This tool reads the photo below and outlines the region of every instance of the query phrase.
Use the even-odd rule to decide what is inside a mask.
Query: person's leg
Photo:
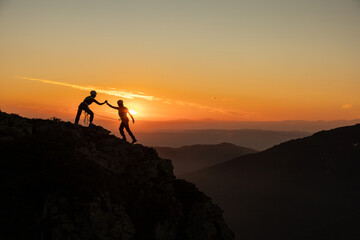
[[[123,140],[126,141],[126,137],[124,131],[125,125],[122,121],[119,128],[119,130]]]
[[[80,117],[80,116],[82,112],[82,108],[79,106],[77,114],[75,120],[75,124],[78,124]]]
[[[94,113],[90,110],[88,106],[86,106],[84,110],[86,112],[90,115],[90,121],[89,119],[90,123],[91,125],[94,117]]]
[[[92,124],[94,118],[94,114],[89,108],[89,112],[88,112],[90,116],[90,124]]]
[[[131,137],[132,139],[132,143],[135,143],[137,141],[132,132],[130,129],[128,122],[125,126],[125,128],[128,133]]]

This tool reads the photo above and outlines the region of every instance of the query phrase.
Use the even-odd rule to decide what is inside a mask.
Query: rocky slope
[[[224,162],[244,155],[254,153],[258,151],[248,148],[239,146],[229,143],[220,143],[222,144],[208,145],[204,145],[196,144],[198,145],[185,146],[177,148],[165,147],[154,147],[158,153],[161,158],[167,159],[171,159],[174,167],[174,174],[178,176],[192,172],[197,170]]]
[[[286,142],[262,152],[248,155],[208,168],[183,176],[186,179],[194,183],[224,209],[225,220],[234,231],[238,239],[273,239],[280,240],[297,239],[301,240],[338,239],[360,239],[360,124],[317,133],[312,136]]]
[[[199,192],[193,184],[174,178],[171,161],[159,158],[155,150],[138,144],[134,145],[124,143],[101,127],[84,127],[54,120],[28,119],[0,112],[1,189],[0,212],[1,225],[0,232],[0,239],[124,239],[164,239],[168,240],[207,239],[212,240],[233,239],[233,235],[224,222],[222,216],[222,210],[211,202],[210,198]]]

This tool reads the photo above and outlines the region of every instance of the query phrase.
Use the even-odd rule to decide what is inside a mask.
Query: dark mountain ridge
[[[158,153],[161,158],[167,159],[171,159],[174,167],[174,174],[177,176],[201,169],[207,167],[229,160],[248,154],[254,153],[258,151],[248,148],[239,146],[229,143],[219,143],[221,144],[209,145],[202,145],[200,144],[188,146],[183,146],[178,148],[162,147],[154,147]]]
[[[141,132],[137,133],[137,137],[143,142],[154,147],[178,147],[186,145],[205,144],[217,144],[220,142],[226,142],[258,150],[264,150],[282,142],[311,135],[309,132],[297,131],[279,131],[255,129],[235,129],[231,130],[219,129],[205,129],[201,130],[194,130],[176,131],[166,132],[162,131],[156,132]]]
[[[262,152],[248,155],[182,176],[186,179],[193,182],[225,210],[225,218],[239,239],[360,239],[360,204],[360,124],[317,133],[312,136],[283,143]]]
[[[55,120],[28,119],[0,112],[1,189],[0,210],[0,239],[7,239],[139,239],[171,239],[175,240],[198,239],[233,239],[233,235],[224,222],[221,209],[212,203],[209,198],[197,190],[193,184],[174,178],[171,161],[159,158],[155,150],[138,144],[132,145],[123,142],[101,127],[83,127]]]

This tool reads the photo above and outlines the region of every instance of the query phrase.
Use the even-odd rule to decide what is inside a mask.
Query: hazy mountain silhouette
[[[224,216],[229,225],[235,232],[237,239],[328,239],[360,239],[360,125],[358,125],[320,132],[306,138],[290,141],[279,145],[262,152],[248,155],[182,176],[186,179],[193,182],[225,210]]]
[[[293,131],[289,132],[285,131],[272,131],[252,129],[243,129],[241,130],[193,130],[183,131],[165,132],[143,133],[137,133],[138,138],[143,143],[151,146],[164,147],[178,147],[186,145],[205,144],[217,144],[220,142],[225,142],[258,150],[264,150],[275,145],[292,139],[304,137],[311,134],[306,132]]]
[[[156,150],[161,158],[167,159],[171,159],[174,167],[174,174],[177,176],[203,168],[207,167],[242,156],[248,154],[258,152],[255,150],[238,146],[233,144],[227,143],[220,143],[222,144],[210,145],[199,145],[184,146],[179,148],[161,147],[155,147]]]
[[[143,120],[136,123],[137,132],[147,132],[151,131],[156,132],[160,131],[165,132],[178,131],[206,129],[222,129],[226,130],[241,129],[260,129],[276,131],[303,131],[313,133],[323,130],[327,130],[343,126],[352,125],[360,122],[360,119],[348,120],[318,121],[303,121],[299,120],[277,121],[220,121],[212,119],[192,120],[182,120],[165,121],[151,121]],[[108,124],[109,127],[114,126],[113,122]],[[114,132],[118,132],[118,129],[116,128]],[[104,120],[102,119],[97,119],[97,121]]]
[[[159,158],[155,150],[138,144],[132,145],[123,142],[101,127],[84,127],[62,122],[55,118],[51,120],[29,119],[0,112],[0,142],[1,162],[0,239],[61,239],[88,240],[92,239],[151,240],[194,240],[233,239],[233,235],[224,222],[222,216],[222,210],[192,184],[175,178],[170,161]]]

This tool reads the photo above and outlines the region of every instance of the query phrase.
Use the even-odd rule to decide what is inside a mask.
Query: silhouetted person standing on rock
[[[115,107],[110,104],[106,101],[105,101],[109,107],[113,108],[118,110],[119,117],[121,118],[121,123],[119,129],[120,133],[122,137],[122,140],[126,141],[126,137],[124,132],[124,128],[125,128],[132,139],[132,144],[136,142],[137,141],[130,129],[129,126],[129,119],[127,116],[128,113],[132,119],[132,122],[135,123],[135,121],[132,115],[129,111],[128,108],[124,107],[122,99],[117,102],[118,106],[119,107]]]
[[[96,91],[91,91],[90,94],[90,96],[86,97],[83,102],[79,105],[78,110],[75,121],[75,124],[78,124],[80,116],[82,112],[83,111],[84,111],[90,115],[90,124],[88,125],[92,125],[92,122],[94,117],[94,113],[89,109],[88,105],[92,104],[94,102],[99,105],[102,105],[106,103],[100,103],[96,100],[95,99],[96,95],[97,95]]]

